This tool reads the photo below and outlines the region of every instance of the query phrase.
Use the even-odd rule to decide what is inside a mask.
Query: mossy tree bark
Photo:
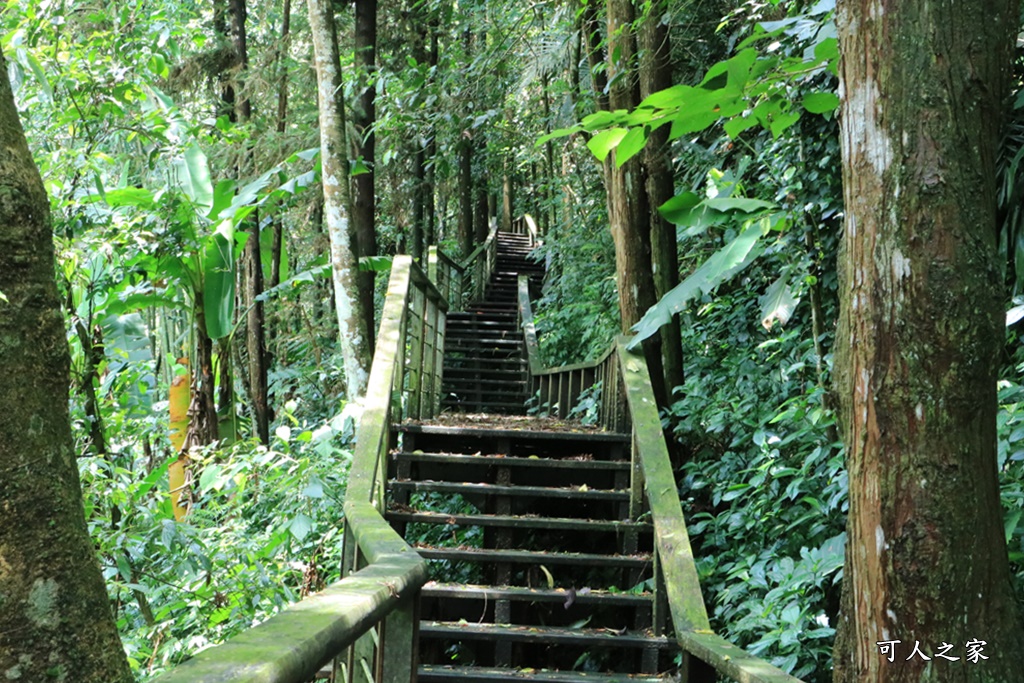
[[[1003,329],[1003,293],[996,260],[995,163],[1018,16],[1017,0],[947,2],[874,0],[840,0],[837,19],[841,49],[843,173],[846,223],[840,260],[841,307],[836,349],[836,379],[849,469],[850,499],[843,604],[836,647],[834,680],[838,682],[1019,682],[1024,638],[1010,581],[996,466],[996,380]],[[970,641],[984,641],[983,659],[974,664],[967,659]],[[953,646],[945,655],[959,657],[955,663],[937,656],[945,642]],[[899,641],[892,656],[877,643]],[[913,654],[915,642],[931,661]]]
[[[315,63],[318,84],[324,211],[330,243],[335,304],[349,400],[359,402],[365,396],[371,358],[366,322],[357,288],[358,269],[356,239],[348,220],[349,192],[348,159],[345,146],[344,107],[337,36],[332,4],[326,0],[308,0],[310,28],[314,45]]]
[[[54,255],[47,195],[28,149],[13,100],[6,63],[0,54],[0,293],[0,390],[0,680],[100,683],[129,683],[133,680],[121,646],[97,559],[85,525],[81,491],[68,414],[69,356],[55,282]]]
[[[629,334],[632,326],[657,302],[652,269],[648,196],[645,189],[645,173],[638,156],[619,166],[613,150],[604,163],[610,228],[615,246],[618,296],[622,331]],[[633,28],[635,13],[632,0],[607,0],[609,97],[608,105],[611,110],[632,110],[639,102],[639,85],[636,67],[637,55],[637,40]],[[644,342],[643,347],[651,373],[654,393],[660,406],[666,404],[667,396],[662,368],[660,336],[654,335]]]

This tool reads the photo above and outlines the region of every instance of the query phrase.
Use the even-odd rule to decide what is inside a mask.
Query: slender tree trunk
[[[435,126],[431,122],[428,132],[428,137],[425,149],[424,206],[425,215],[424,234],[424,249],[429,245],[434,244],[438,241],[437,228],[436,183],[436,157],[437,151]],[[436,9],[431,9],[427,26],[428,38],[430,46],[428,54],[428,64],[433,74],[439,60],[438,21]],[[433,84],[434,78],[432,74],[427,84]]]
[[[473,141],[468,136],[469,132],[465,130],[459,144],[459,240],[463,256],[467,256],[472,250],[473,238],[473,193],[472,160]]]
[[[353,177],[353,204],[352,223],[357,238],[358,256],[363,257],[377,255],[375,223],[375,136],[373,129],[375,122],[377,0],[355,0],[355,70],[357,75],[359,95],[353,116],[353,123],[357,135],[358,151],[369,171]],[[374,300],[375,274],[371,269],[358,274],[359,292],[367,333],[367,342],[372,350],[374,342]]]
[[[835,682],[990,683],[1020,681],[1024,636],[1010,580],[996,465],[996,382],[1003,327],[1004,294],[997,263],[995,162],[1009,87],[1012,48],[1019,17],[1016,0],[947,2],[844,0],[837,4],[843,98],[841,124],[846,223],[840,260],[841,304],[835,363],[850,486],[843,602],[835,653]],[[981,652],[987,659],[971,663],[972,641],[985,641]],[[953,646],[944,654],[961,658],[957,663],[939,658],[943,642]],[[914,642],[933,661],[914,655]]]
[[[68,410],[70,360],[55,282],[54,255],[48,199],[22,130],[11,91],[6,62],[0,54],[0,182],[4,189],[0,212],[0,344],[0,478],[0,641],[0,670],[8,681],[74,681],[86,683],[130,683],[133,679],[120,642],[94,548],[87,531]]]
[[[248,382],[256,435],[263,444],[269,444],[269,427],[271,419],[268,392],[268,361],[264,304],[258,298],[263,292],[263,272],[259,220],[259,213],[255,212],[242,226],[249,235],[245,245],[240,274],[242,282],[241,298],[247,310],[246,334],[245,338],[248,364]],[[248,66],[246,22],[247,14],[245,0],[229,0],[234,43],[244,79]],[[252,114],[251,103],[242,80],[242,95],[236,102],[237,115],[243,123],[249,122]],[[239,176],[252,170],[251,148],[246,147],[239,162]]]
[[[348,168],[344,129],[344,109],[338,47],[332,4],[327,0],[308,0],[310,27],[314,45],[320,119],[321,154],[325,216],[330,240],[335,301],[349,400],[360,402],[365,394],[371,358],[366,322],[357,288],[358,265],[355,238],[347,217]]]
[[[504,231],[511,231],[514,218],[513,214],[514,208],[514,195],[513,182],[510,167],[510,161],[504,160],[505,168],[502,180],[502,208],[501,229]]]
[[[668,127],[663,126],[651,132],[642,161],[646,170],[649,212],[652,270],[656,300],[660,300],[679,283],[679,268],[675,227],[662,217],[658,209],[675,195]],[[668,25],[660,20],[667,10],[667,0],[653,0],[648,15],[641,27],[640,99],[672,86],[672,71]],[[681,333],[679,318],[676,314],[670,323],[660,328],[662,361],[667,393],[666,399],[671,402],[671,390],[683,384],[684,376]]]
[[[601,40],[600,23],[598,19],[598,0],[588,0],[585,4],[581,13],[581,21],[583,33],[584,44],[586,48],[592,87],[597,104],[597,110],[608,110],[609,106],[607,85],[608,85],[607,75],[603,68],[604,54],[601,48]]]
[[[278,73],[278,95],[276,125],[276,131],[283,134],[286,130],[288,103],[288,70],[285,61],[290,42],[290,28],[291,0],[284,0],[283,15],[283,22],[279,47],[275,56]],[[281,266],[283,250],[283,234],[281,221],[275,216],[272,222],[272,236],[270,277],[267,288],[273,288],[281,283]]]
[[[613,152],[605,162],[608,202],[609,220],[615,246],[617,281],[622,331],[626,333],[657,300],[652,276],[649,208],[640,159],[635,157],[619,168]],[[608,16],[609,56],[618,57],[609,61],[609,75],[612,85],[609,92],[610,109],[632,109],[638,102],[639,89],[633,65],[637,53],[635,36],[632,30],[634,12],[631,0],[608,0],[607,12]],[[651,372],[652,388],[659,405],[666,405],[667,398],[662,367],[660,335],[654,335],[644,342],[643,348]]]

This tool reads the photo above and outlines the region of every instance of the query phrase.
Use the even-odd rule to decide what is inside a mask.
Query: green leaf
[[[235,260],[234,256],[235,234],[234,223],[230,220],[223,220],[215,232],[204,240],[201,256],[202,274],[202,296],[207,332],[211,339],[218,339],[228,336],[232,331],[235,303]]]
[[[298,513],[289,523],[289,530],[292,534],[299,542],[303,541],[313,528],[313,522],[311,518],[302,513]]]
[[[543,146],[544,144],[553,139],[569,136],[582,130],[582,126],[577,125],[571,127],[554,130],[540,137],[535,144],[535,147]]]
[[[354,177],[360,175],[372,173],[372,171],[361,157],[354,160],[351,163],[350,177]]]
[[[177,186],[189,199],[200,215],[208,215],[214,203],[214,191],[209,171],[207,157],[198,144],[193,142],[185,148],[182,158],[175,160],[174,165]]]
[[[757,119],[753,116],[735,116],[723,124],[724,129],[731,139],[735,139],[744,131],[758,125]]]
[[[390,270],[392,263],[392,257],[388,256],[367,256],[365,257],[360,257],[358,265],[361,272],[385,272]]]
[[[235,181],[231,179],[226,179],[218,182],[215,188],[212,205],[207,217],[212,220],[216,220],[221,213],[231,205],[235,195],[236,185]]]
[[[620,168],[630,159],[643,149],[647,140],[647,133],[643,127],[637,127],[631,129],[621,140],[616,148],[615,157],[617,167]]]
[[[709,293],[751,263],[764,250],[759,244],[759,239],[770,231],[771,222],[766,217],[756,221],[751,221],[740,234],[724,247],[710,257],[695,271],[648,310],[640,321],[632,329],[637,333],[629,343],[629,348],[634,348],[645,339],[653,335],[676,314],[682,311],[690,300]]]
[[[119,553],[116,557],[116,562],[119,573],[126,583],[132,581],[130,564],[128,560],[124,555]]]
[[[778,138],[779,135],[789,127],[794,124],[799,120],[800,116],[799,112],[786,112],[779,115],[773,119],[770,125],[771,132],[774,138]]]
[[[827,92],[805,94],[802,102],[804,109],[813,114],[822,114],[834,111],[839,106],[840,102],[838,97],[835,93]]]
[[[783,328],[790,319],[799,300],[791,288],[788,276],[783,274],[774,282],[760,299],[761,309],[761,325],[769,332],[777,321]]]
[[[624,128],[610,128],[612,129],[603,130],[594,135],[587,143],[588,147],[599,161],[604,161],[612,150],[627,136],[628,130]]]
[[[25,51],[24,56],[26,62],[44,93],[47,101],[53,102],[53,93],[52,88],[40,63],[36,57],[30,51]]]

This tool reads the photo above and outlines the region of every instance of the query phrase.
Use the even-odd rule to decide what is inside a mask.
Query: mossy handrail
[[[681,680],[687,683],[714,683],[718,672],[740,683],[802,683],[798,679],[735,646],[711,630],[699,583],[695,561],[666,443],[663,434],[646,361],[641,352],[628,349],[629,336],[618,336],[599,360],[558,368],[546,368],[540,360],[536,329],[534,325],[527,279],[519,277],[519,304],[529,370],[535,387],[561,417],[568,416],[587,390],[600,387],[599,422],[607,429],[622,432],[627,424],[632,431],[633,497],[639,500],[641,487],[652,517],[655,536],[656,589],[668,606],[675,637],[684,653]]]
[[[417,630],[416,607],[420,588],[427,581],[426,562],[399,536],[382,516],[387,458],[393,444],[391,425],[404,417],[429,418],[438,411],[447,300],[408,256],[396,256],[393,263],[354,454],[344,506],[345,515],[344,578],[318,594],[305,599],[221,645],[202,652],[156,680],[160,683],[305,683],[332,660],[345,681],[398,683],[415,679]]]

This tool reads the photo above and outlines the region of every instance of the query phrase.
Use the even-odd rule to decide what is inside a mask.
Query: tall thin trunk
[[[996,159],[1007,100],[1019,9],[1017,0],[942,2],[883,2],[879,0],[844,0],[838,4],[837,22],[841,51],[841,138],[846,222],[840,259],[840,317],[836,344],[835,373],[849,476],[849,507],[842,605],[835,650],[835,682],[876,681],[882,683],[1007,683],[1020,680],[1024,635],[1010,577],[998,481],[996,437],[996,386],[1003,335],[1003,290],[996,253]],[[970,661],[972,642],[986,659]],[[916,642],[931,662],[913,653]],[[940,651],[960,661],[943,661]]]
[[[344,116],[338,46],[332,4],[326,0],[308,0],[310,26],[314,47],[320,119],[321,154],[325,216],[330,240],[334,293],[349,400],[360,402],[365,394],[371,357],[365,318],[357,286],[358,265],[354,234],[347,218],[348,196],[348,162],[345,145]]]
[[[373,130],[375,119],[377,0],[355,0],[354,62],[359,94],[353,113],[352,122],[355,129],[359,153],[369,171],[355,176],[352,183],[353,192],[352,225],[356,235],[359,258],[377,255],[375,224],[375,136]],[[374,343],[374,299],[375,273],[369,270],[358,274],[358,287],[367,333],[367,342],[371,349]]]
[[[674,196],[674,184],[668,126],[663,126],[651,132],[646,146],[643,162],[647,175],[646,186],[649,202],[649,217],[652,271],[656,298],[660,300],[679,283],[679,268],[675,227],[662,217],[658,208]],[[641,58],[639,69],[641,99],[672,86],[672,66],[668,25],[660,20],[667,10],[667,0],[652,0],[649,13],[640,30]],[[684,375],[680,322],[677,314],[669,323],[660,328],[663,369],[667,391],[667,400],[671,401],[671,389],[683,385]]]
[[[600,23],[598,19],[597,0],[588,0],[585,4],[581,16],[584,44],[586,48],[587,58],[590,69],[591,84],[597,104],[597,110],[607,110],[609,107],[607,75],[603,68],[604,54],[601,48],[601,40]]]
[[[284,0],[283,15],[283,21],[279,46],[275,56],[275,60],[279,74],[276,131],[283,134],[286,130],[288,105],[288,71],[285,57],[288,51],[290,32],[291,0]],[[272,236],[270,276],[267,288],[273,288],[280,284],[281,266],[283,250],[283,234],[281,221],[275,216],[272,222]]]
[[[248,234],[242,261],[241,280],[241,298],[247,309],[247,326],[245,339],[247,351],[249,387],[256,434],[262,443],[269,444],[270,410],[268,392],[268,360],[267,356],[264,305],[258,298],[263,291],[263,272],[259,222],[259,213],[255,212],[242,226]],[[247,14],[245,0],[229,0],[234,44],[242,70],[241,79],[245,79],[248,65],[246,22]],[[240,95],[235,105],[238,117],[242,123],[248,122],[252,115],[251,103],[243,80]],[[252,159],[251,148],[246,147],[239,161],[239,175],[251,171]]]

